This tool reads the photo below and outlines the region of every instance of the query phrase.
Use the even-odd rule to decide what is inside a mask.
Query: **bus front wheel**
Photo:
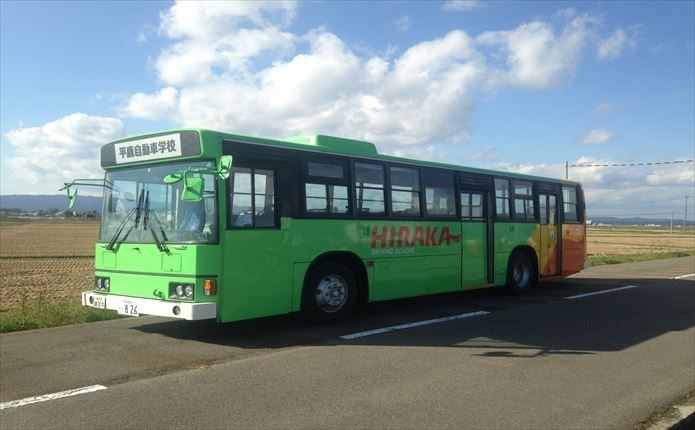
[[[507,289],[513,293],[524,293],[530,290],[535,283],[535,270],[534,270],[531,258],[524,252],[516,252],[510,257],[507,275]]]
[[[307,320],[314,323],[327,324],[338,322],[347,318],[353,312],[357,299],[357,290],[355,276],[345,265],[335,262],[327,262],[313,269],[309,275],[303,290],[302,305],[302,312]]]

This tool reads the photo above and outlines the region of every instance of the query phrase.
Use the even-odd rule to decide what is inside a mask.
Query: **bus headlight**
[[[108,292],[110,288],[110,278],[106,277],[96,277],[95,280],[94,289],[98,291]]]
[[[195,284],[191,283],[169,282],[169,299],[186,300],[191,300],[194,298]]]

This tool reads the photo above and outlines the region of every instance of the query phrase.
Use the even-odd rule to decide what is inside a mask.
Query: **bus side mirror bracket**
[[[215,172],[221,179],[226,179],[229,177],[232,165],[233,157],[230,155],[224,155],[220,157],[219,162],[217,168]]]
[[[192,166],[182,172],[174,172],[167,175],[163,178],[163,182],[169,184],[173,184],[183,180],[184,184],[181,196],[181,201],[199,201],[202,199],[204,190],[204,179],[200,177],[188,177],[189,173],[211,174],[223,179],[227,179],[230,174],[233,159],[231,155],[223,155],[219,160],[217,167],[213,170],[209,168]]]
[[[185,172],[183,176],[184,185],[182,194],[181,195],[181,201],[199,201],[203,198],[204,184],[204,179],[199,177],[188,177]]]
[[[66,191],[69,202],[68,208],[71,209],[73,208],[76,202],[78,193],[77,186],[93,186],[102,187],[106,188],[113,189],[113,184],[108,181],[104,179],[76,179],[69,183],[64,183],[64,186],[57,191]],[[71,187],[75,187],[74,191],[71,195],[70,191]]]
[[[191,177],[187,174],[191,172],[190,168],[182,172],[176,172],[168,174],[163,178],[163,182],[169,184],[173,184],[183,180],[183,190],[181,196],[181,201],[199,201],[203,198],[204,184],[204,179],[199,177]]]
[[[71,196],[70,192],[70,188],[72,185],[66,183],[64,187],[63,187],[58,190],[66,190],[67,196],[69,200],[68,210],[73,208],[75,204],[77,199],[78,191],[76,188]]]

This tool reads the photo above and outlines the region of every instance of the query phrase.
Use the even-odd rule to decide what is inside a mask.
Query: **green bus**
[[[272,139],[258,138],[199,129],[182,129],[126,138],[102,146],[100,162],[106,173],[97,183],[105,188],[99,239],[95,247],[95,282],[92,290],[82,293],[82,305],[115,310],[124,315],[155,315],[193,320],[208,319],[227,322],[301,311],[311,322],[328,323],[344,320],[359,303],[501,286],[520,293],[528,290],[541,278],[571,275],[586,267],[585,205],[581,184],[574,182],[380,155],[372,143],[322,135]],[[77,179],[64,187],[73,203],[77,193],[69,194],[72,187],[89,184]]]

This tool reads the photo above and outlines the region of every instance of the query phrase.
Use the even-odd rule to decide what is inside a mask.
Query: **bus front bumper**
[[[121,296],[97,293],[92,291],[87,291],[82,293],[82,305],[97,308],[115,310],[120,314],[132,316],[138,316],[142,314],[167,317],[178,318],[188,320],[194,320],[215,319],[217,316],[217,304],[212,302],[202,303],[193,303],[168,301]]]

